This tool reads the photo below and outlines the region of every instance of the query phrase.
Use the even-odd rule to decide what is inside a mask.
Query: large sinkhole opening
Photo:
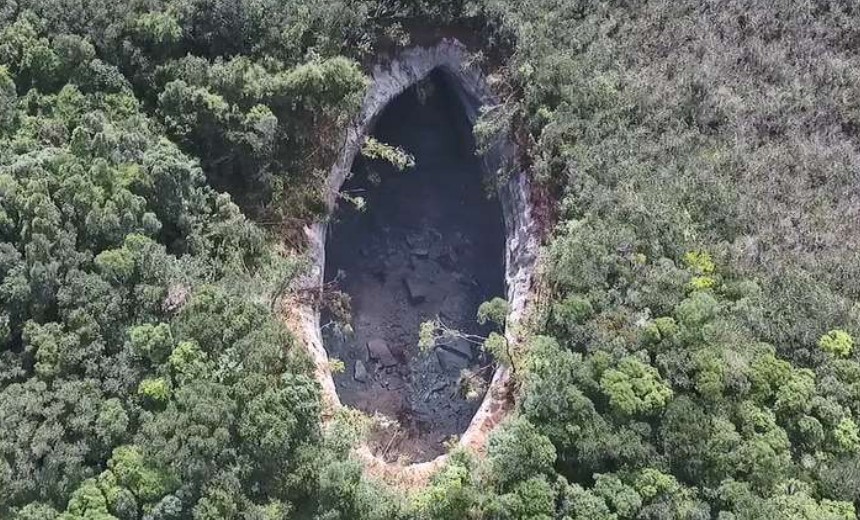
[[[464,432],[480,403],[485,382],[492,377],[491,359],[473,342],[463,339],[447,339],[426,350],[418,347],[420,324],[437,318],[449,328],[480,336],[489,332],[477,324],[476,311],[481,302],[504,295],[504,228],[501,208],[483,173],[465,109],[451,80],[438,70],[394,99],[378,118],[371,136],[385,143],[401,147],[415,157],[415,166],[402,172],[383,162],[357,158],[342,191],[349,196],[340,201],[327,234],[325,280],[350,297],[350,331],[330,324],[331,316],[323,315],[323,340],[330,357],[344,361],[344,371],[333,375],[341,402],[376,417],[369,442],[371,449],[385,460],[427,461],[446,451],[446,442]],[[359,197],[366,202],[361,210],[353,201]]]

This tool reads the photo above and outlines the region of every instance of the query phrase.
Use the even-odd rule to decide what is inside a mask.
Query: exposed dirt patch
[[[416,157],[416,168],[401,173],[381,164],[355,164],[355,176],[346,183],[343,190],[367,200],[366,210],[358,211],[350,203],[340,202],[327,238],[325,280],[337,280],[339,288],[351,296],[353,334],[343,337],[335,333],[323,316],[323,339],[330,356],[343,360],[347,370],[333,376],[342,402],[371,414],[378,413],[392,420],[392,426],[378,431],[368,443],[371,451],[387,460],[427,461],[445,452],[445,441],[464,432],[480,403],[481,393],[466,400],[460,385],[462,370],[478,371],[485,378],[492,376],[489,358],[465,342],[451,342],[430,352],[418,351],[418,328],[423,321],[439,316],[447,325],[471,333],[483,333],[474,320],[479,303],[504,293],[504,226],[500,206],[483,184],[481,163],[475,156],[470,127],[460,102],[437,72],[424,82],[407,90],[385,109],[372,134],[382,141],[403,147]]]

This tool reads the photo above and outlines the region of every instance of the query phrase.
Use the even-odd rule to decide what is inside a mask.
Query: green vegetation
[[[860,510],[860,366],[860,231],[858,227],[858,11],[849,3],[613,2],[567,0],[381,1],[169,0],[131,1],[11,0],[0,5],[0,515],[21,519],[213,519],[345,518],[509,519],[853,519]],[[516,368],[517,410],[491,438],[486,458],[457,452],[427,488],[405,497],[373,484],[347,453],[358,434],[357,419],[347,414],[322,431],[319,393],[307,358],[275,315],[273,301],[300,269],[302,260],[280,254],[279,238],[295,243],[300,224],[322,214],[322,180],[367,84],[363,66],[379,50],[407,41],[424,26],[474,32],[503,103],[485,113],[476,130],[480,137],[511,129],[536,187],[548,233],[538,302],[523,344],[510,348],[498,333],[489,347]],[[507,306],[498,300],[482,306],[480,319],[501,325]],[[370,142],[364,152],[409,163],[403,152]]]
[[[399,170],[402,171],[408,168],[414,167],[415,163],[414,157],[402,149],[383,143],[372,137],[366,137],[362,146],[361,153],[364,156],[371,159],[378,159],[383,160],[389,163]]]

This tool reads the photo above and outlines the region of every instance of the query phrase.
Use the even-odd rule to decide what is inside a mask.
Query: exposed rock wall
[[[444,40],[432,47],[417,47],[406,50],[373,68],[371,84],[365,96],[361,113],[347,130],[341,152],[328,177],[326,199],[330,212],[334,209],[339,191],[365,138],[371,131],[376,120],[390,101],[436,69],[442,71],[461,101],[471,123],[475,123],[481,107],[495,104],[496,98],[488,87],[479,68],[469,65],[467,49],[456,40]],[[505,172],[504,181],[498,188],[506,228],[505,271],[507,298],[511,307],[506,334],[509,341],[515,342],[516,325],[524,315],[531,289],[531,278],[538,250],[537,228],[532,215],[528,179],[521,171]],[[493,376],[491,384],[478,411],[460,440],[460,444],[476,451],[483,450],[487,435],[513,406],[508,386],[510,375],[508,367],[500,367]],[[292,320],[297,319],[307,348],[316,365],[316,376],[322,386],[328,416],[341,405],[331,374],[320,331],[319,311],[308,306],[291,308]],[[422,483],[446,460],[444,455],[432,461],[404,466],[387,463],[376,457],[365,446],[357,450],[370,471],[385,479],[407,486]],[[321,221],[306,228],[312,265],[307,284],[318,287],[323,283],[327,222]],[[515,149],[507,137],[501,137],[481,160],[488,174],[498,175],[501,169],[515,164]]]

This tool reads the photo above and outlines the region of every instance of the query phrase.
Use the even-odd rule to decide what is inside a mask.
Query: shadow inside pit
[[[340,202],[327,236],[325,278],[350,297],[352,334],[344,337],[327,324],[331,316],[323,315],[323,339],[329,355],[345,362],[345,372],[333,375],[341,401],[370,414],[378,413],[394,421],[391,426],[377,430],[370,440],[370,447],[389,461],[400,457],[411,462],[429,460],[445,451],[445,441],[465,431],[483,396],[466,400],[459,384],[462,369],[481,370],[482,377],[491,378],[490,360],[478,349],[458,341],[422,354],[417,346],[419,325],[439,315],[446,325],[468,333],[485,334],[475,321],[479,303],[504,294],[504,227],[500,204],[487,188],[463,106],[445,74],[435,70],[426,80],[402,93],[385,108],[372,134],[381,141],[404,148],[416,158],[415,168],[401,172],[382,162],[356,159],[352,176],[342,188],[352,196],[361,196],[368,202],[362,212],[346,201]]]

